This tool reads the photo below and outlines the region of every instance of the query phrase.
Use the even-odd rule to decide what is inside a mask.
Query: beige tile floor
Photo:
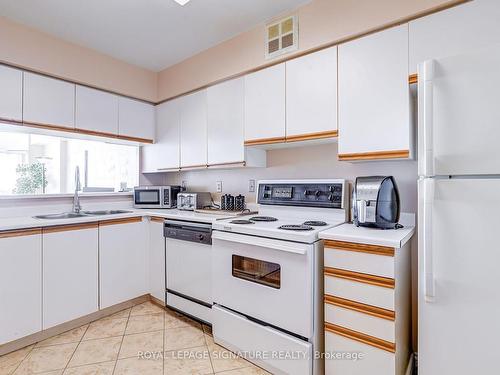
[[[236,356],[214,342],[209,328],[170,310],[165,310],[154,304],[146,302],[91,323],[45,340],[31,346],[0,357],[0,375],[38,374],[49,375],[164,375],[194,375],[211,374],[234,375],[261,375],[269,373]]]

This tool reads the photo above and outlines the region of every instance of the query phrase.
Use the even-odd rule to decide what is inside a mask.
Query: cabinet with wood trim
[[[339,138],[338,148],[339,160],[405,159],[413,157],[413,132],[410,115],[410,90],[408,82],[408,24],[404,24],[339,45],[338,50],[338,116]]]
[[[28,229],[0,233],[0,345],[23,337],[41,331],[42,327],[42,237],[40,229]]]
[[[98,297],[98,223],[93,223],[49,227],[43,229],[43,329],[47,329],[52,327],[95,312],[99,310]]]
[[[182,168],[206,168],[207,164],[207,89],[179,98],[180,114],[180,164]]]
[[[76,92],[75,117],[75,124],[76,128],[93,132],[111,135],[118,135],[118,103],[119,99],[117,95],[90,88],[84,86],[76,85]]]
[[[99,222],[99,269],[100,291],[100,305],[101,309],[138,297],[148,293],[147,260],[147,250],[149,241],[147,227],[147,223],[139,216],[138,218],[120,219],[104,221]]]
[[[23,88],[23,72],[20,70],[0,65],[0,119],[16,121],[22,121],[22,104],[23,100],[22,96]]]
[[[335,239],[335,227],[320,236],[325,238],[324,265],[325,353],[341,352],[346,353],[362,353],[362,360],[325,360],[326,375],[341,374],[363,375],[367,373],[378,375],[404,375],[410,359],[411,306],[410,253],[410,244],[408,240],[414,232],[400,232],[407,237],[391,246],[382,246],[378,244],[370,244],[360,237],[359,242],[355,242]],[[354,232],[353,226],[345,223]],[[357,228],[364,232],[368,228]]]
[[[135,141],[142,140],[146,142],[150,141],[154,141],[155,135],[155,105],[126,97],[119,97],[119,108],[118,113],[119,117],[118,124],[118,132],[119,136],[126,139],[127,137]]]

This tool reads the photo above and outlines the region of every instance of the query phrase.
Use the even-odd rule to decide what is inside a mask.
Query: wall
[[[157,73],[118,60],[93,50],[70,43],[4,18],[0,16],[0,61],[24,68],[89,85],[126,95],[150,101],[157,101]]]
[[[286,58],[324,45],[343,40],[404,20],[418,16],[445,6],[449,6],[464,1],[456,0],[355,0],[315,0],[291,12],[299,15],[299,51],[286,55]],[[163,100],[231,76],[266,65],[270,62],[264,59],[265,28],[263,24],[254,28],[218,45],[204,51],[160,72],[158,86],[158,99]]]

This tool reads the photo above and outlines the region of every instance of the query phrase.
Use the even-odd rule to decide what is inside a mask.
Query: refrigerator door
[[[419,260],[418,353],[419,375],[461,375],[498,373],[498,359],[500,323],[500,294],[498,290],[500,283],[500,265],[499,222],[498,209],[500,205],[500,179],[426,179],[419,180]],[[431,203],[426,205],[425,198]],[[425,247],[430,244],[430,249]]]
[[[500,137],[500,107],[498,97],[498,92],[500,85],[500,45],[493,45],[488,48],[468,54],[427,61],[419,65],[418,69],[419,175],[424,176],[447,175],[487,175],[500,174],[500,149],[498,141]]]

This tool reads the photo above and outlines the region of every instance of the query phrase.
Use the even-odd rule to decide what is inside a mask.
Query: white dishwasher
[[[213,302],[211,286],[212,240],[212,224],[166,219],[164,226],[164,235],[166,239],[166,305],[193,317],[208,323],[212,323],[212,306]]]

